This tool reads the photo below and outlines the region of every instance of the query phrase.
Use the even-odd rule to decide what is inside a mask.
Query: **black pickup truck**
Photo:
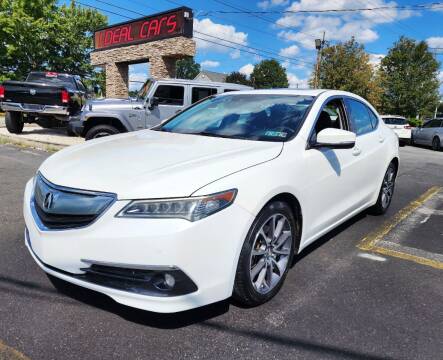
[[[23,129],[24,123],[36,123],[45,128],[60,127],[66,126],[69,121],[70,116],[78,114],[89,96],[88,92],[80,77],[76,75],[64,74],[52,72],[30,72],[25,82],[15,81],[6,81],[0,84],[0,108],[6,112],[5,119],[6,127],[10,133],[21,133]]]

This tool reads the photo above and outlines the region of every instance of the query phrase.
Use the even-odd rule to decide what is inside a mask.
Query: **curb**
[[[14,145],[42,150],[49,152],[55,152],[64,148],[69,145],[63,145],[55,143],[48,142],[36,140],[21,139],[13,138],[15,137],[10,137],[0,134],[0,144],[10,144]]]

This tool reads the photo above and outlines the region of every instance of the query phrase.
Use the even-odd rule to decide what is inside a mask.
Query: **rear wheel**
[[[97,125],[88,130],[85,137],[85,140],[89,140],[120,133],[118,129],[113,126],[109,125]]]
[[[24,124],[22,114],[18,112],[6,112],[5,118],[5,122],[7,130],[11,133],[16,134],[20,134],[23,130]]]
[[[395,183],[397,172],[397,167],[395,163],[391,162],[385,174],[383,181],[376,204],[369,211],[375,215],[380,215],[385,213],[388,209],[391,203],[393,196],[395,187]]]
[[[235,300],[245,306],[256,306],[265,303],[278,293],[286,277],[292,262],[298,237],[297,222],[290,207],[285,202],[276,201],[269,204],[260,212],[253,224],[243,245],[237,268],[233,294]]]
[[[438,136],[434,137],[434,138],[432,142],[432,149],[435,151],[440,151],[441,149],[441,145],[440,140]]]

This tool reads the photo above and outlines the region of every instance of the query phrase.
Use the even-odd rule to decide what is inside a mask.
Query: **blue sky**
[[[443,48],[443,4],[427,11],[386,9],[368,12],[308,13],[288,14],[274,13],[257,15],[220,13],[219,11],[236,11],[225,4],[257,11],[310,10],[317,9],[345,9],[418,4],[429,3],[422,0],[397,1],[379,0],[335,0],[331,1],[317,0],[292,1],[288,0],[242,0],[241,2],[232,0],[158,0],[154,1],[134,0],[129,1],[107,0],[82,0],[81,2],[117,13],[124,16],[104,12],[108,17],[110,24],[127,20],[123,16],[140,17],[131,10],[138,13],[149,14],[170,9],[182,4],[194,8],[194,29],[200,32],[197,36],[217,42],[221,41],[201,34],[203,33],[228,40],[225,45],[239,47],[236,43],[258,49],[246,49],[254,54],[243,52],[197,39],[197,54],[196,59],[204,69],[221,72],[241,71],[247,74],[252,70],[252,66],[262,59],[274,57],[283,63],[286,68],[291,86],[305,87],[315,61],[314,39],[321,36],[324,30],[326,34],[326,40],[332,43],[348,40],[352,36],[365,45],[366,49],[371,55],[371,61],[376,64],[398,38],[403,35],[419,40],[427,40],[431,47]],[[147,65],[131,66],[131,78],[140,80],[148,75]],[[443,63],[443,55],[438,55],[438,60]],[[439,78],[443,82],[443,66]],[[123,7],[128,10],[123,10],[109,4]]]

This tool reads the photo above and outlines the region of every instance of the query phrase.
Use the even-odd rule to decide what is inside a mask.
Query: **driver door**
[[[174,115],[185,107],[185,85],[179,85],[159,84],[156,89],[154,93],[153,97],[157,99],[158,105],[153,106],[149,109],[149,114],[147,118],[146,125],[147,128],[150,128],[159,124],[164,120]]]

